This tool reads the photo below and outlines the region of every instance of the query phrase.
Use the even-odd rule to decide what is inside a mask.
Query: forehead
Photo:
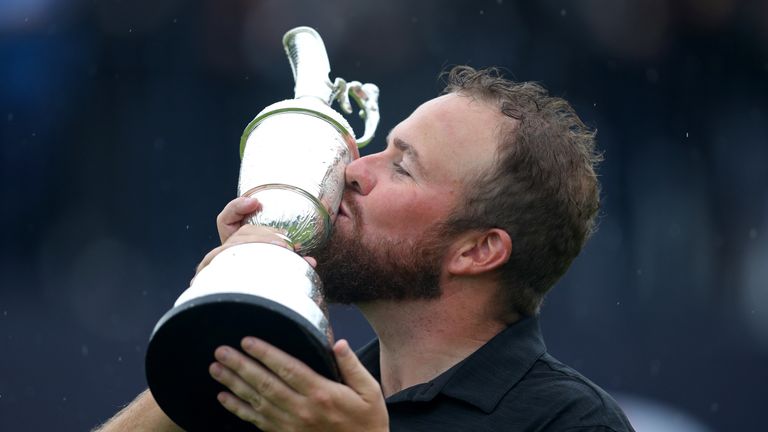
[[[431,100],[421,105],[405,120],[394,128],[391,135],[408,143],[417,151],[421,161],[432,180],[457,182],[476,172],[489,168],[495,155],[502,123],[509,120],[490,104],[466,95],[451,93]]]

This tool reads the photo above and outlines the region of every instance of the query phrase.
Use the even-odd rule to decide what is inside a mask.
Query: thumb
[[[362,364],[356,355],[351,349],[347,341],[342,339],[336,342],[333,348],[335,356],[343,381],[356,392],[361,395],[381,392],[379,384],[375,379]]]

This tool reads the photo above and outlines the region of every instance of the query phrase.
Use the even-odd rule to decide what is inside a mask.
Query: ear
[[[447,264],[447,270],[453,275],[473,275],[493,271],[508,261],[512,251],[512,242],[510,236],[505,230],[494,228],[483,231],[475,231],[461,237]]]

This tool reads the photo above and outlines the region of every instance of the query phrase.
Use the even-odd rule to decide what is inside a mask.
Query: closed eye
[[[410,173],[403,168],[399,163],[393,163],[394,168],[395,172],[401,175],[408,176],[406,177],[411,177]]]

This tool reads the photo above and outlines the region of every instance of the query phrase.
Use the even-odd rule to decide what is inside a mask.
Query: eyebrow
[[[399,150],[409,157],[416,166],[418,170],[424,173],[425,171],[424,167],[421,163],[418,152],[412,145],[399,138],[392,138],[392,134],[391,130],[387,137],[387,141],[391,141],[394,146]]]

